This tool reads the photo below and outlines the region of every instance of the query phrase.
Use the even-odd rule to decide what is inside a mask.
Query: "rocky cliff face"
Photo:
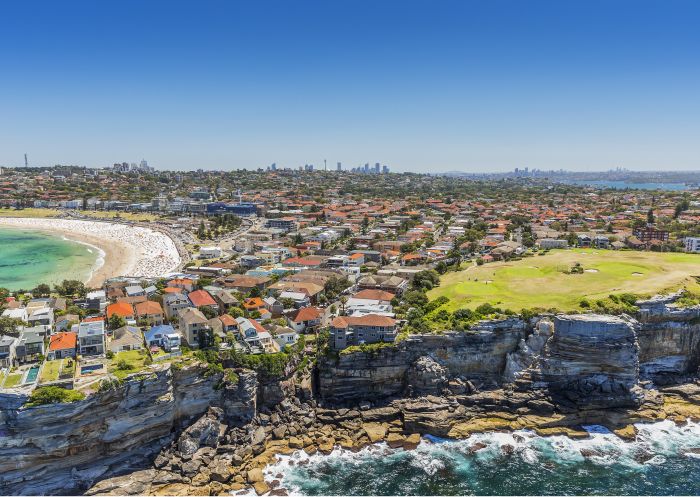
[[[628,405],[638,405],[642,399],[641,391],[638,386],[639,372],[639,348],[636,331],[639,324],[632,318],[587,314],[570,316],[559,316],[554,319],[554,332],[545,345],[540,357],[531,373],[535,386],[541,386],[578,404],[605,408]]]
[[[322,398],[335,402],[388,399],[394,397],[463,393],[454,389],[456,380],[487,388],[511,384],[521,390],[543,389],[560,401],[590,408],[638,405],[642,399],[638,380],[651,379],[657,381],[686,374],[696,374],[700,361],[700,307],[682,308],[673,306],[678,295],[641,303],[640,322],[630,317],[587,314],[537,318],[530,324],[518,319],[485,322],[469,332],[414,336],[395,346],[372,351],[343,354],[337,359],[324,359],[320,366],[320,393]]]
[[[221,374],[206,376],[204,367],[197,364],[179,369],[161,367],[128,380],[121,387],[90,396],[82,401],[64,404],[53,404],[27,408],[19,408],[22,399],[3,398],[0,407],[2,430],[0,437],[0,489],[3,494],[75,493],[88,486],[96,479],[137,465],[173,439],[175,431],[184,426],[203,413],[212,405],[224,405],[232,416],[250,417],[250,407],[254,410],[255,384],[253,379],[245,378],[227,394],[228,402],[222,402],[226,389],[220,388]]]
[[[361,400],[369,401],[407,394],[438,393],[442,385],[439,368],[443,370],[446,377],[478,382],[498,383],[504,370],[508,353],[512,352],[527,333],[527,324],[518,318],[484,323],[467,333],[446,333],[442,335],[418,335],[410,337],[394,347],[386,347],[375,351],[341,354],[338,359],[324,359],[319,367],[320,394],[324,399],[335,402],[355,402]],[[438,375],[435,379],[426,378],[424,382],[419,375],[422,370],[429,375]],[[409,369],[411,378],[408,382]]]
[[[681,294],[675,294],[667,296],[654,298],[639,303],[641,325],[638,331],[638,339],[640,346],[640,374],[642,378],[651,380],[659,384],[663,384],[675,381],[679,376],[695,375],[700,365],[700,306],[680,307],[675,303]]]

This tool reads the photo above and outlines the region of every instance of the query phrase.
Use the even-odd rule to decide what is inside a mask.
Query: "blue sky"
[[[454,170],[481,172],[523,167],[586,170],[623,166],[632,169],[700,169],[700,2],[691,0],[479,1],[205,1],[21,1],[0,4],[0,165],[21,165],[26,151],[32,165],[71,164],[99,166],[145,158],[157,168],[258,168],[274,162],[281,166],[343,162],[346,167],[381,161],[396,170],[427,172]]]

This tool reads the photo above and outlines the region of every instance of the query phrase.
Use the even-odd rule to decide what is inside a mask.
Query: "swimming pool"
[[[81,375],[93,372],[99,370],[103,368],[103,364],[93,364],[95,365],[82,366],[81,369]]]
[[[39,366],[32,366],[28,371],[26,376],[25,379],[25,384],[30,384],[35,382],[37,378],[39,370]]]

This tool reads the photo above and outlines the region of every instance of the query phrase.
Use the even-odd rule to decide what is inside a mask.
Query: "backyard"
[[[579,309],[581,298],[592,299],[604,298],[611,294],[630,293],[645,295],[674,290],[684,287],[694,291],[700,291],[700,286],[693,276],[700,276],[700,255],[693,254],[583,249],[553,250],[546,254],[511,262],[496,262],[479,266],[475,265],[458,272],[448,273],[441,277],[440,286],[428,292],[428,297],[433,300],[443,295],[451,300],[444,308],[451,311],[461,308],[473,309],[482,304],[487,303],[517,312],[525,308],[556,308],[563,311]]]
[[[108,368],[110,373],[120,379],[122,379],[128,375],[136,372],[142,369],[146,366],[151,363],[151,358],[145,349],[139,350],[123,351],[114,355]]]

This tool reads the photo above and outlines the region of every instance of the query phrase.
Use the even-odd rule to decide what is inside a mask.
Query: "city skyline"
[[[79,1],[64,3],[30,1],[6,6],[0,48],[6,71],[0,91],[0,166],[22,166],[27,152],[30,165],[78,164],[90,167],[106,166],[123,157],[146,158],[156,169],[258,169],[276,162],[279,167],[298,167],[308,163],[322,170],[324,157],[332,171],[339,160],[345,169],[379,162],[398,172],[506,172],[518,167],[577,171],[625,168],[633,170],[699,170],[700,69],[695,62],[700,36],[692,22],[700,11],[695,2],[511,2],[400,2],[333,4],[319,2],[247,4],[236,2],[206,2],[195,9],[185,2],[123,2],[111,6]]]

